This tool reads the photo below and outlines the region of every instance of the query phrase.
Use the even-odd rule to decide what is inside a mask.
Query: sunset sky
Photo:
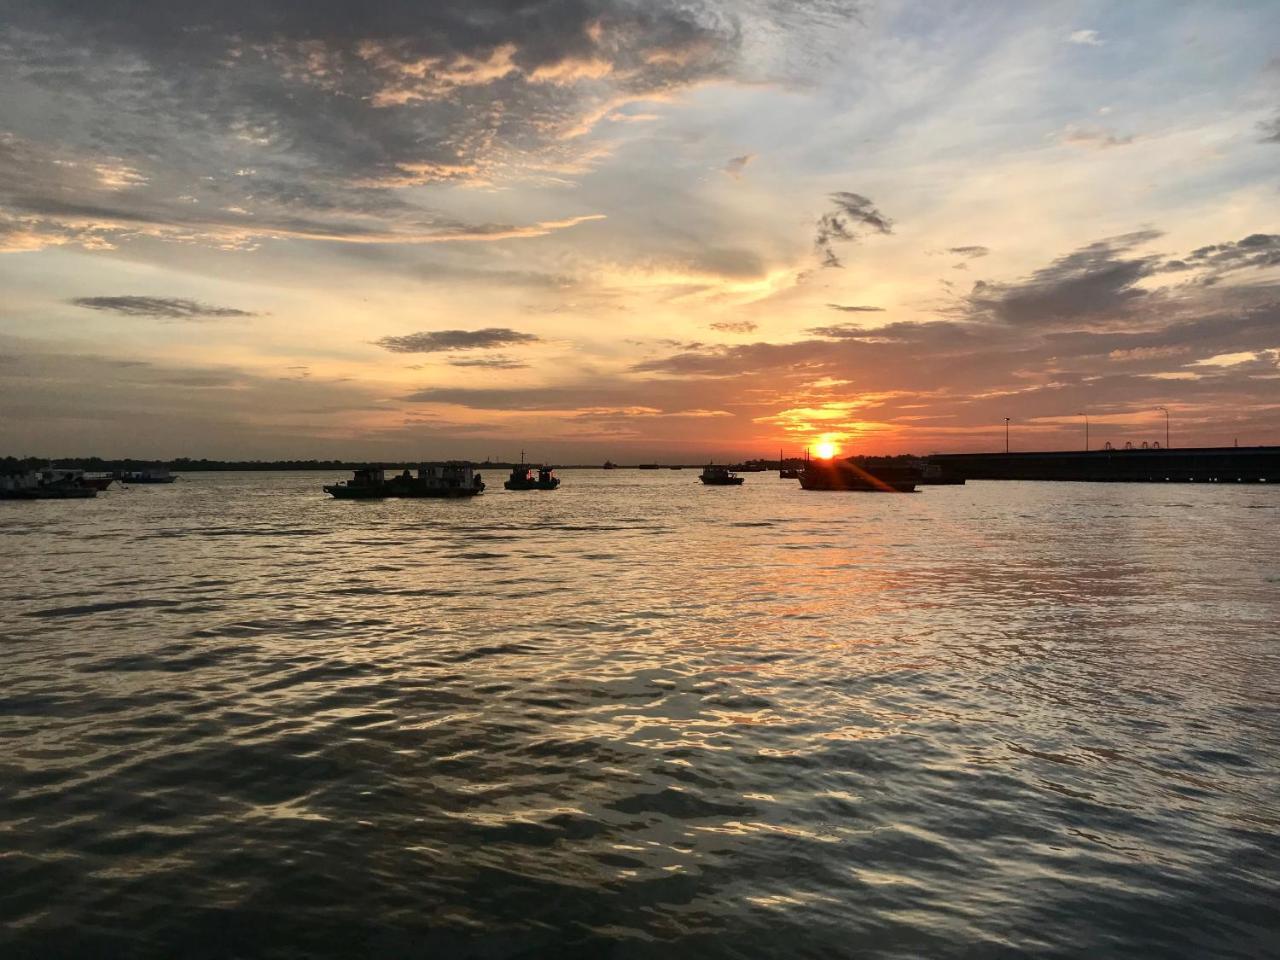
[[[1164,440],[1163,404],[1170,410],[1174,444],[1280,443],[1280,3],[1249,3],[635,2],[150,0],[0,0],[0,455],[408,458],[530,456],[564,462],[796,454],[825,436],[852,453],[1001,449],[1008,416],[1015,449],[1079,448],[1088,412],[1093,444]]]

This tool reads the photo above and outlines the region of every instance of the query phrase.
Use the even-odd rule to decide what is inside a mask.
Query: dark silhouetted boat
[[[96,486],[83,482],[83,471],[50,467],[39,471],[23,470],[0,474],[0,499],[9,500],[86,499],[96,497],[98,490]]]
[[[116,472],[115,478],[125,484],[162,484],[173,483],[179,478],[171,473],[167,468],[156,467],[137,470],[124,470]]]
[[[745,479],[738,476],[727,467],[722,465],[708,464],[701,473],[699,479],[704,485],[729,486],[741,485]]]
[[[324,486],[324,491],[339,499],[426,498],[458,498],[471,497],[482,493],[485,487],[480,474],[474,470],[472,464],[458,461],[420,465],[416,478],[407,468],[400,474],[387,478],[384,469],[373,467],[357,469],[351,480]]]
[[[603,465],[602,469],[607,470],[613,470],[617,469],[617,465],[607,459]]]
[[[800,470],[794,466],[788,467],[784,459],[782,450],[780,448],[779,459],[779,477],[782,479],[798,479],[800,475]]]
[[[646,470],[656,470],[660,469],[660,465],[656,463],[647,463],[643,464],[639,464],[637,469]]]
[[[511,474],[504,484],[506,490],[554,490],[560,485],[560,479],[554,475],[553,467],[546,466],[539,466],[535,468],[531,465],[522,464],[512,468]]]
[[[826,460],[808,460],[799,478],[801,486],[804,490],[832,491],[887,492],[914,492],[916,485],[921,481],[922,471],[916,466],[905,463],[855,458]]]

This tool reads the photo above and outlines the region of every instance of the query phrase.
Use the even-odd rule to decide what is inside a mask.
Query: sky
[[[405,459],[529,457],[563,462],[797,455],[820,440],[869,454],[1003,449],[1007,417],[1012,449],[1074,449],[1091,445],[1165,442],[1166,413],[1174,446],[1280,443],[1280,3],[838,2],[834,0],[361,0],[0,0],[0,454],[44,456]]]

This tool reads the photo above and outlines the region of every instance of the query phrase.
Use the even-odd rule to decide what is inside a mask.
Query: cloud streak
[[[201,320],[239,318],[255,316],[253,312],[235,308],[214,306],[190,299],[141,296],[98,296],[74,298],[69,303],[85,308],[118,313],[127,316],[196,321]]]
[[[868,198],[856,193],[841,191],[828,195],[834,207],[820,217],[817,224],[814,245],[821,256],[823,267],[842,267],[843,263],[836,252],[835,245],[839,243],[854,242],[864,233],[892,234],[892,221],[883,215]]]
[[[504,328],[484,328],[476,330],[446,330],[423,332],[394,336],[385,336],[375,341],[376,345],[394,353],[428,353],[497,348],[506,346],[541,342],[540,338],[535,335]]]

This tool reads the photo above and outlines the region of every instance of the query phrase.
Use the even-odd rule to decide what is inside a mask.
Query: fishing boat
[[[780,448],[779,457],[779,477],[782,479],[798,479],[800,475],[799,469],[793,466],[788,467],[783,457],[783,452]]]
[[[709,463],[702,471],[699,478],[704,485],[727,486],[741,485],[745,479],[731,471],[728,467]]]
[[[481,476],[470,463],[457,461],[419,465],[416,478],[407,468],[401,473],[387,478],[384,468],[368,467],[355,470],[351,480],[324,486],[324,491],[339,499],[430,498],[463,498],[478,495],[485,489]]]
[[[617,465],[611,461],[606,460],[601,469],[608,470],[613,470],[617,469]]]
[[[543,465],[537,466],[522,464],[512,468],[511,474],[504,484],[506,490],[554,490],[560,485],[560,479],[554,475],[554,468]]]
[[[806,461],[805,466],[799,477],[801,487],[806,490],[827,491],[893,492],[914,492],[916,486],[921,480],[922,470],[911,464],[850,457],[842,460],[833,459],[818,459]]]

